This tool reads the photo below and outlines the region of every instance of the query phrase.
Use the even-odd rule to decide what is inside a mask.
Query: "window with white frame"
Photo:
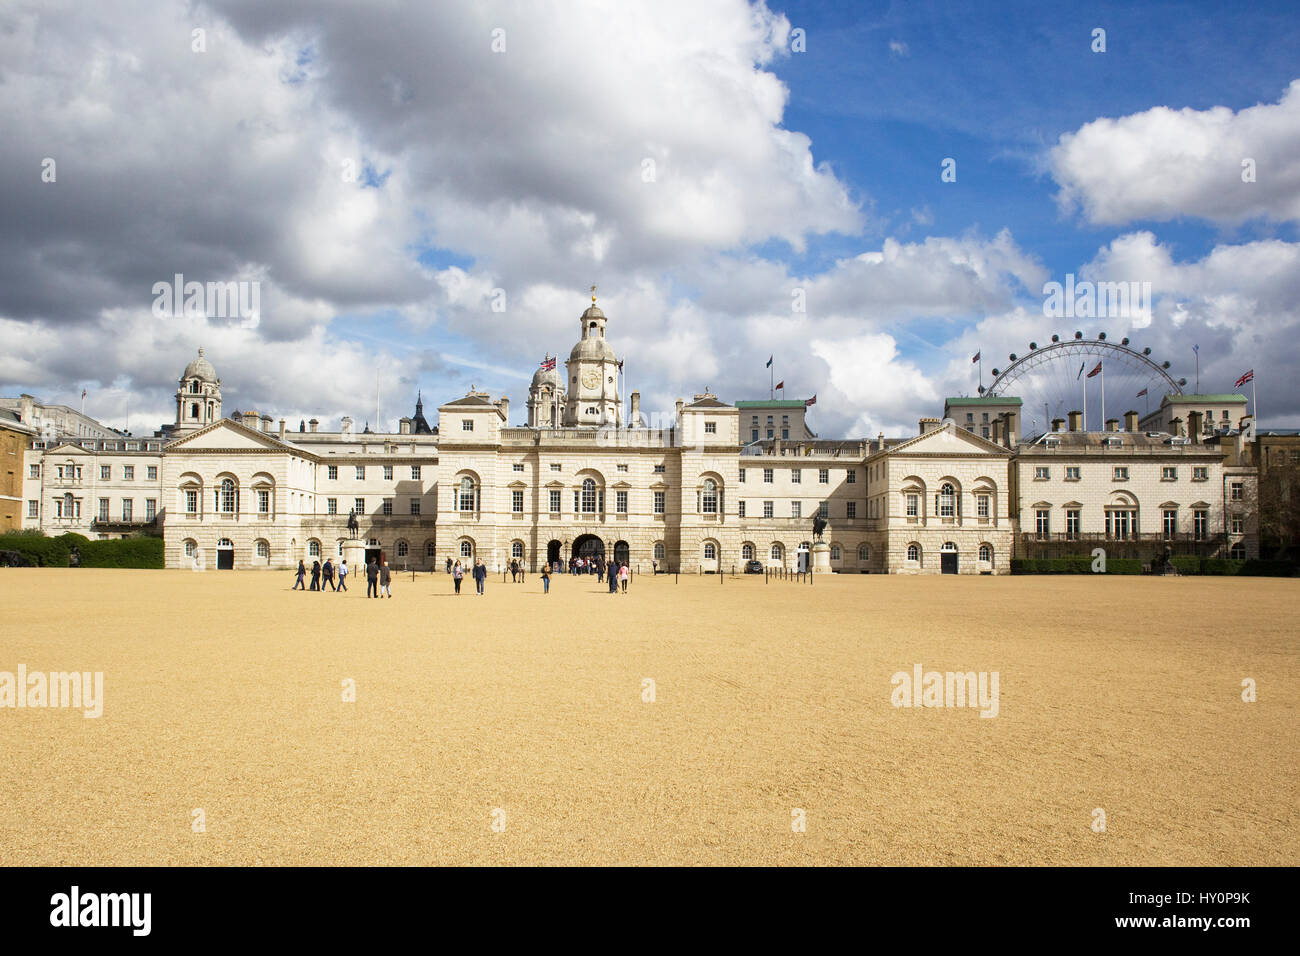
[[[819,483],[825,484],[829,483],[829,469],[819,469]]]
[[[412,497],[410,500],[410,514],[413,516],[417,516],[421,514],[421,499],[417,497]]]
[[[1242,515],[1233,515],[1230,519],[1230,533],[1234,535],[1239,535],[1244,534],[1244,519]]]
[[[703,556],[705,560],[716,560],[716,545],[712,542],[705,542],[703,548]]]
[[[193,558],[197,551],[197,543],[191,539],[186,539],[184,543],[184,553],[186,557]]]
[[[364,465],[358,465],[354,467],[354,475],[356,480],[365,480],[365,473],[366,469]]]
[[[763,479],[764,483],[774,483],[774,470],[771,468],[763,468]]]
[[[1239,541],[1231,546],[1229,554],[1231,560],[1244,561],[1247,556],[1245,545]]]
[[[706,421],[704,425],[704,430],[706,434],[716,434],[717,429],[716,422],[712,421]]]
[[[662,491],[653,491],[653,513],[660,515],[665,513],[666,492]]]
[[[665,473],[666,466],[662,464],[656,464],[653,468],[654,474],[661,474]]]
[[[1117,540],[1130,540],[1137,534],[1137,510],[1125,507],[1112,507],[1105,510],[1106,525],[1106,537]]]
[[[1038,509],[1036,512],[1036,536],[1040,539],[1047,538],[1050,534],[1050,510],[1046,509]]]
[[[1235,501],[1241,501],[1244,497],[1244,483],[1239,481],[1234,481],[1230,483],[1230,500]]]
[[[1162,526],[1163,536],[1166,540],[1175,538],[1177,531],[1177,509],[1164,509],[1162,512]]]
[[[308,542],[308,556],[316,558],[320,557],[321,553],[321,543],[317,540],[313,539]]]
[[[616,464],[616,471],[622,473],[629,473],[629,465],[625,463]]]
[[[327,465],[327,478],[330,480],[337,480],[338,476],[338,465]]]
[[[976,494],[977,517],[985,519],[990,518],[990,495],[986,494]]]
[[[858,554],[858,558],[860,562],[865,562],[869,560],[870,555],[869,546],[865,544],[859,545]]]
[[[409,552],[409,544],[404,540],[397,541],[396,550],[396,555],[400,558],[406,558]]]
[[[1177,478],[1177,470],[1176,466],[1162,466],[1161,480],[1166,481],[1175,481]]]
[[[548,494],[548,498],[549,512],[553,514],[559,513],[561,509],[561,494],[559,490],[551,489]]]
[[[1047,466],[1036,466],[1035,469],[1034,480],[1050,480],[1050,468]]]
[[[701,496],[701,512],[705,514],[716,514],[718,510],[718,492],[717,483],[712,479],[706,479],[703,484]]]
[[[1203,481],[1208,480],[1208,467],[1204,466],[1194,466],[1192,476],[1194,481]]]
[[[801,469],[797,468],[792,468],[790,476],[791,483],[801,483]]]
[[[1124,481],[1128,480],[1129,474],[1129,470],[1127,466],[1115,466],[1113,470],[1113,480],[1120,481]]]
[[[1065,514],[1066,520],[1066,536],[1068,540],[1076,540],[1080,537],[1081,519],[1081,511],[1078,509],[1067,509]]]
[[[147,466],[147,480],[152,481],[156,481],[158,477],[157,466]]]
[[[913,543],[908,545],[906,553],[906,558],[908,562],[915,563],[920,562],[921,550],[918,544]]]
[[[353,509],[357,515],[361,515],[365,514],[365,505],[364,498],[357,497],[359,498],[354,498]]]
[[[412,480],[421,480],[422,466],[418,465],[412,465],[410,468]]]
[[[829,505],[827,501],[824,500],[819,503],[818,510],[819,516],[824,519],[829,518]]]
[[[581,513],[596,513],[597,509],[597,489],[594,479],[587,478],[582,481],[581,488]]]
[[[472,419],[462,419],[462,432],[469,432],[473,431],[474,423]]]
[[[905,497],[905,513],[907,517],[919,517],[919,502],[920,498],[919,494],[913,493],[908,493]]]
[[[936,509],[940,517],[955,517],[956,511],[956,495],[954,485],[945,482],[941,485],[936,503]]]
[[[988,544],[981,544],[978,550],[978,561],[986,563],[992,563],[993,553],[992,547]]]
[[[746,502],[743,500],[738,500],[738,517],[742,517],[742,518],[746,516]]]
[[[617,490],[615,497],[616,513],[621,514],[628,514],[628,492],[625,490]]]
[[[773,561],[780,562],[783,558],[783,547],[778,543],[776,543],[771,546],[770,552],[770,556]]]
[[[471,512],[476,510],[475,504],[476,492],[475,482],[471,477],[465,476],[460,480],[457,506],[457,510],[463,512]]]
[[[738,482],[744,483],[746,479],[746,469],[742,467],[738,471]]]
[[[516,473],[520,473],[524,472],[525,468],[524,464],[520,463],[512,463],[512,472]]]
[[[270,548],[269,543],[264,540],[257,540],[255,547],[257,557],[264,560],[269,560],[270,556]]]
[[[98,520],[102,522],[106,522],[110,520],[110,499],[106,498],[98,498]]]
[[[233,513],[238,510],[237,501],[237,492],[234,480],[227,478],[222,480],[217,493],[218,497],[218,510],[224,513]]]
[[[464,540],[460,542],[459,551],[461,557],[467,558],[472,557],[473,551],[473,544],[468,540]]]
[[[774,514],[774,502],[770,500],[765,500],[763,503],[763,518],[772,518]]]
[[[1080,466],[1065,466],[1065,480],[1070,481],[1076,481],[1080,480]]]
[[[336,515],[338,512],[337,503],[337,499],[332,497],[326,499],[327,510],[327,514],[332,515]]]
[[[524,510],[524,494],[523,490],[517,489],[511,490],[511,507],[512,513],[522,514]]]
[[[157,510],[157,503],[155,498],[147,498],[145,501],[145,521],[152,521],[156,518]]]
[[[525,551],[523,542],[519,541],[513,541],[511,547],[511,557],[515,560],[520,560],[524,559]]]
[[[426,543],[426,557],[432,558],[436,556],[436,543],[431,540]]]
[[[791,501],[791,517],[796,519],[802,516],[801,508],[802,502],[798,500]]]
[[[185,509],[187,514],[196,514],[198,510],[198,491],[193,489],[187,489],[185,492]]]
[[[383,498],[381,509],[383,515],[390,516],[394,513],[394,498]]]
[[[853,501],[848,501],[846,504],[846,518],[851,520],[856,519],[857,515],[856,508],[857,502]]]
[[[27,516],[30,518],[39,518],[39,500],[28,500]]]
[[[130,465],[125,465],[123,468],[123,480],[134,480],[134,466]]]
[[[1207,539],[1209,523],[1208,520],[1208,510],[1202,509],[1195,509],[1193,512],[1193,531],[1195,540],[1202,541]]]
[[[750,561],[754,559],[754,546],[748,543],[742,544],[741,553],[742,561]]]
[[[549,470],[552,472],[560,472],[562,469],[562,465],[559,463],[549,463]]]
[[[842,553],[841,546],[837,544],[832,544],[830,550],[830,559],[833,561],[840,561],[842,558]]]
[[[393,465],[383,465],[383,479],[390,482],[393,478]]]
[[[34,479],[38,479],[40,476],[40,464],[31,464],[29,467],[29,478]]]
[[[655,542],[653,546],[653,556],[656,561],[661,561],[665,559],[666,553],[665,543],[661,542]]]

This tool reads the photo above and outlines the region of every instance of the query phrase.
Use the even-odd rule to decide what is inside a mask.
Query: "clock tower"
[[[622,425],[621,402],[619,392],[619,361],[605,337],[606,316],[596,304],[593,293],[592,304],[580,317],[581,338],[573,348],[567,363],[566,399],[563,425],[567,427]]]

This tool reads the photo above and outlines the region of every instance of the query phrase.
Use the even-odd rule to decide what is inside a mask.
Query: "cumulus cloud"
[[[1060,187],[1057,200],[1066,212],[1080,211],[1090,223],[1118,226],[1136,220],[1170,220],[1182,217],[1196,217],[1231,226],[1257,217],[1277,221],[1300,221],[1300,80],[1294,80],[1275,104],[1263,104],[1237,111],[1223,107],[1201,110],[1160,107],[1116,119],[1100,118],[1062,136],[1050,154],[1052,175]]]

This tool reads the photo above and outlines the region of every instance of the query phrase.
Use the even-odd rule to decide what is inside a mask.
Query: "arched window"
[[[864,562],[869,560],[869,547],[865,543],[859,546],[858,555],[860,561]]]
[[[590,478],[586,478],[582,481],[581,488],[581,511],[584,513],[596,513],[596,484],[594,480]]]
[[[718,510],[718,498],[717,483],[712,479],[705,479],[701,496],[701,512],[705,514],[716,514]]]
[[[197,549],[197,543],[192,539],[186,539],[184,543],[184,553],[186,557],[191,558],[195,556]]]
[[[270,547],[268,542],[264,540],[258,540],[255,545],[255,551],[258,558],[267,561],[270,559]]]
[[[235,513],[238,509],[238,500],[236,487],[234,481],[230,478],[224,478],[217,490],[217,510],[224,513]]]
[[[460,541],[460,547],[459,549],[461,557],[468,558],[473,556],[473,546],[471,541],[467,540]]]
[[[781,561],[783,558],[783,549],[782,545],[778,543],[774,543],[771,547],[770,556],[773,561]]]
[[[841,546],[837,544],[832,544],[830,550],[830,559],[833,561],[840,561],[842,558],[842,553]]]
[[[703,557],[707,560],[716,560],[716,545],[712,542],[705,542],[703,548]]]
[[[993,557],[993,551],[991,545],[987,544],[981,544],[978,553],[978,559],[982,562],[991,562]]]
[[[653,548],[653,553],[655,561],[661,561],[665,559],[666,553],[665,543],[661,542],[655,542]]]
[[[409,544],[404,540],[397,541],[396,550],[396,555],[400,558],[406,558],[409,552]]]
[[[514,541],[511,546],[511,553],[512,559],[520,560],[524,559],[525,554],[523,541]]]
[[[191,403],[191,417],[195,419],[199,418],[199,405],[196,403]]]
[[[470,512],[475,511],[475,484],[473,478],[466,476],[461,479],[458,498],[458,510],[464,512]]]
[[[936,504],[936,509],[940,517],[954,517],[956,510],[956,497],[954,485],[946,482],[941,485]]]
[[[308,543],[308,555],[315,558],[319,557],[321,553],[321,546],[319,541],[315,539],[311,539]]]
[[[436,545],[434,541],[431,540],[426,543],[426,557],[432,558],[436,556]]]
[[[908,545],[907,550],[907,561],[912,562],[919,562],[921,553],[920,548],[918,544],[913,543]]]
[[[742,544],[741,555],[742,560],[749,561],[754,559],[754,545],[747,543],[743,545]]]

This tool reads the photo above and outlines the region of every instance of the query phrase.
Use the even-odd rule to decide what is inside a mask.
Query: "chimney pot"
[[[1062,432],[1066,423],[1065,419],[1056,418],[1051,421],[1051,428],[1052,432]]]
[[[1073,410],[1068,413],[1069,431],[1074,432],[1082,430],[1082,412],[1078,410]]]
[[[1117,432],[1119,423],[1118,419],[1112,418],[1106,420],[1105,426],[1107,432]]]
[[[1127,411],[1124,416],[1125,422],[1125,430],[1132,432],[1137,432],[1139,427],[1138,420],[1138,413],[1134,410]]]

